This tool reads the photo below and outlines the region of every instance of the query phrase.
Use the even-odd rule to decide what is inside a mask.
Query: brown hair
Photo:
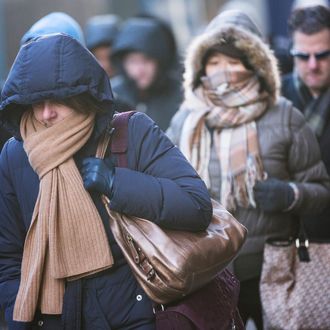
[[[95,114],[104,112],[104,109],[101,103],[93,97],[88,93],[83,93],[74,96],[63,99],[58,99],[54,100],[56,103],[64,105],[69,107],[80,113],[95,113]]]
[[[318,32],[326,28],[330,28],[330,10],[324,6],[319,5],[317,6],[308,7],[304,8],[300,8],[293,11],[289,19],[288,24],[289,30],[292,35],[294,31],[299,31],[305,34],[310,35]]]

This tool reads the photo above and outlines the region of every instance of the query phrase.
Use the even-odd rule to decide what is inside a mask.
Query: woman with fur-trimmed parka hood
[[[270,49],[263,41],[258,29],[248,16],[241,12],[232,10],[223,12],[213,20],[202,34],[194,39],[189,47],[185,63],[185,74],[184,78],[185,100],[180,109],[175,115],[167,132],[169,136],[179,147],[206,183],[213,198],[219,200],[240,221],[248,228],[249,235],[240,255],[232,265],[235,273],[241,281],[241,291],[239,301],[239,309],[244,321],[251,317],[259,329],[263,328],[259,288],[264,243],[268,237],[290,237],[295,227],[294,216],[306,213],[315,213],[325,207],[329,200],[329,179],[320,157],[319,147],[313,134],[300,113],[285,99],[279,97],[280,80],[276,60]]]

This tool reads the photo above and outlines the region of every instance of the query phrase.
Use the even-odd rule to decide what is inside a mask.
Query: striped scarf
[[[88,141],[94,126],[94,115],[79,114],[75,112],[53,126],[46,128],[36,120],[31,111],[26,111],[21,120],[20,130],[24,143],[24,147],[32,167],[38,175],[40,180],[39,192],[32,217],[31,223],[25,241],[22,264],[20,285],[14,308],[14,321],[32,321],[38,307],[44,314],[61,314],[64,294],[65,280],[72,280],[98,272],[112,266],[113,259],[101,218],[89,194],[84,188],[82,179],[72,156]]]
[[[210,128],[213,132],[213,139],[220,164],[221,172],[221,197],[220,201],[229,211],[235,211],[236,207],[256,207],[253,192],[253,187],[256,181],[263,179],[263,167],[259,151],[257,128],[255,120],[267,110],[267,93],[260,93],[260,86],[257,78],[249,71],[238,71],[234,72],[222,71],[210,77],[202,77],[202,86],[195,91],[192,100],[196,100],[194,108],[194,101],[188,103],[189,108],[193,109],[184,123],[180,140],[180,148],[205,182],[210,187],[209,169],[210,153],[212,140]],[[204,107],[200,106],[202,100]]]

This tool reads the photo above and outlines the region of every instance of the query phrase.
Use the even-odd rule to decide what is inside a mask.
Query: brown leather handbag
[[[156,303],[165,304],[178,300],[208,283],[221,271],[225,268],[232,259],[236,256],[245,240],[247,232],[246,228],[242,225],[216,201],[212,201],[213,205],[213,215],[212,220],[206,231],[196,233],[176,230],[168,230],[160,227],[154,223],[145,219],[118,213],[109,208],[109,199],[103,195],[102,199],[108,213],[112,232],[126,259],[139,283],[149,297]],[[120,128],[116,127],[116,121],[114,121],[115,132],[112,138],[111,146],[120,146],[126,151],[125,143],[115,141],[116,136],[128,136],[122,133]],[[97,157],[103,158],[109,141],[109,136],[105,136],[104,140],[100,142],[98,150]]]

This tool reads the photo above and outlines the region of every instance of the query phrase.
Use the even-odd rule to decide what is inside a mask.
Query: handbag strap
[[[128,122],[130,118],[136,111],[126,111],[128,112],[119,113],[115,114],[109,126],[101,137],[97,147],[96,157],[103,159],[110,143],[110,150],[112,154],[116,156],[117,162],[117,166],[122,167],[128,167],[127,155],[126,155],[128,147]]]
[[[128,122],[130,118],[136,111],[127,111],[129,112],[116,113],[113,118],[110,124],[100,138],[97,148],[96,153],[96,158],[104,159],[107,150],[110,142],[110,152],[116,155],[117,163],[118,167],[128,167],[127,155],[126,154],[128,146]],[[108,197],[102,194],[101,199],[108,213],[109,213],[108,206],[110,201]]]
[[[310,260],[309,251],[308,253],[309,241],[308,236],[305,228],[303,218],[299,216],[299,229],[297,237],[295,242],[297,249],[298,255],[300,262],[309,262]]]

